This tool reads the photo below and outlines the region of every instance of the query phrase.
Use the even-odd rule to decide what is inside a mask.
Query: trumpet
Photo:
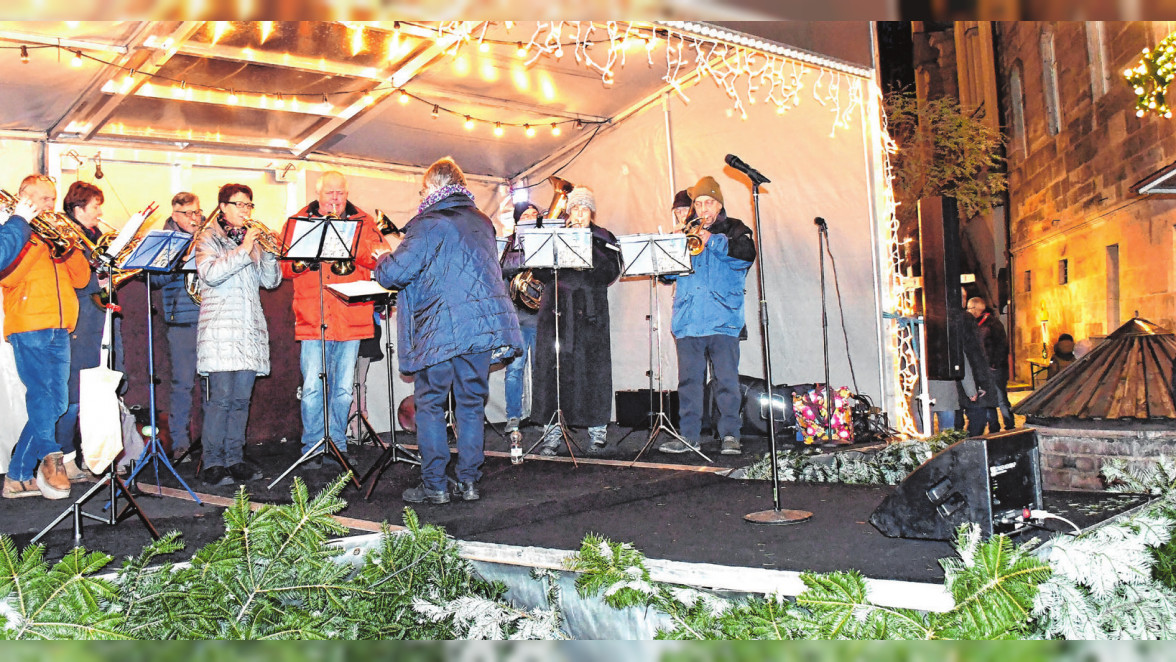
[[[245,223],[244,227],[248,229],[257,229],[259,233],[256,239],[256,243],[265,251],[280,257],[282,253],[283,244],[281,239],[266,226],[259,221],[252,219],[248,219]]]
[[[701,217],[694,217],[684,222],[680,229],[686,236],[686,244],[688,252],[692,255],[696,256],[702,253],[704,248],[704,243],[698,232],[702,229]]]

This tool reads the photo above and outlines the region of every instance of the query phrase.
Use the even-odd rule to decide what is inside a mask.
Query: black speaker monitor
[[[919,233],[922,273],[922,307],[925,323],[927,368],[928,378],[934,380],[958,380],[963,378],[963,363],[962,346],[952,338],[951,327],[948,321],[948,308],[961,309],[960,256],[960,236],[956,201],[952,198],[933,197],[921,199],[918,204]]]
[[[909,475],[872,513],[870,521],[882,534],[891,537],[942,540],[953,540],[959,526],[968,523],[979,523],[983,537],[1017,532],[1025,525],[1015,521],[1024,508],[1041,509],[1042,502],[1040,456],[1033,430],[1012,430],[987,436],[964,439],[935,455]]]

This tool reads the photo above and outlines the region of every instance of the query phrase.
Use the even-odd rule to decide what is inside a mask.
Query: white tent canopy
[[[174,191],[191,190],[207,201],[226,180],[253,186],[260,219],[275,227],[312,197],[319,172],[337,168],[349,176],[351,199],[366,210],[381,209],[400,226],[415,212],[421,171],[440,156],[451,155],[467,171],[480,208],[498,218],[513,185],[531,185],[530,196],[544,207],[552,194],[544,179],[552,173],[596,191],[599,223],[619,235],[671,230],[669,204],[674,192],[712,174],[722,186],[727,213],[753,225],[748,179],[722,164],[725,154],[735,153],[773,180],[761,193],[763,254],[775,384],[823,381],[816,216],[826,217],[845,319],[841,319],[832,264],[827,263],[831,381],[853,387],[852,365],[857,389],[889,407],[892,358],[884,350],[878,265],[884,257],[876,191],[880,177],[879,132],[869,23],[743,23],[761,36],[725,31],[714,25],[669,23],[542,23],[470,22],[424,23],[131,21],[121,22],[0,23],[0,89],[8,101],[0,112],[0,184],[11,190],[28,172],[41,171],[65,180],[92,179],[101,163],[107,215],[114,224],[153,200],[166,201]],[[615,389],[649,387],[649,283],[632,279],[610,289]],[[742,344],[741,374],[763,376],[755,271],[747,280],[748,341]],[[668,327],[672,288],[661,286],[665,388],[675,388],[676,362]],[[502,420],[501,377],[495,377],[489,417]],[[373,402],[385,398],[382,365],[369,376]],[[387,430],[387,416],[375,408],[371,422]]]

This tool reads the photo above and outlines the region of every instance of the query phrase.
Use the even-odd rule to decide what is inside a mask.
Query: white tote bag
[[[107,367],[112,338],[112,311],[107,308],[102,341],[100,366],[81,370],[79,374],[79,412],[82,442],[82,452],[86,465],[95,474],[102,474],[123,450],[123,431],[120,402],[117,395],[117,388],[124,374]]]

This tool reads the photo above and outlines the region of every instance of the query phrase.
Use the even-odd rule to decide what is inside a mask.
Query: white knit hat
[[[576,187],[568,194],[567,207],[569,211],[577,206],[584,206],[590,209],[594,214],[596,211],[594,193],[589,187],[580,187]]]

